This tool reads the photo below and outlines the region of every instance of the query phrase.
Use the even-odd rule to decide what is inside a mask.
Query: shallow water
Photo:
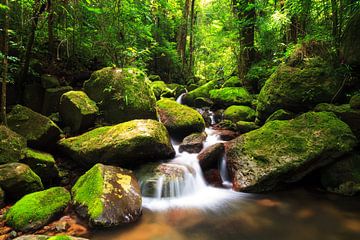
[[[195,208],[174,208],[161,211],[154,211],[145,208],[140,221],[125,228],[93,232],[91,239],[128,240],[151,240],[155,239],[166,240],[204,239],[249,240],[283,240],[302,240],[306,239],[327,240],[353,240],[360,239],[360,197],[344,197],[301,189],[297,189],[271,194],[243,194],[239,193],[237,198],[227,202],[213,209]]]

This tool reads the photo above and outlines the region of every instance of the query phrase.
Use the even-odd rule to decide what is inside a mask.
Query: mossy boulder
[[[139,186],[137,180],[131,171],[119,167],[97,164],[80,177],[72,189],[73,202],[79,215],[87,219],[92,227],[111,227],[133,222],[137,220],[140,216],[142,211],[142,200]]]
[[[32,193],[25,196],[18,201],[17,201],[15,205],[10,208],[5,217],[6,224],[19,231],[25,232],[38,229],[44,226],[61,214],[65,209],[68,205],[71,199],[70,193],[66,189],[62,187],[54,187],[49,189],[42,191]]]
[[[28,165],[20,163],[10,163],[6,164],[0,165],[0,186],[6,193],[8,198],[17,199],[25,195],[26,194],[31,193],[37,191],[43,190],[43,185],[39,176],[32,171]]]
[[[2,125],[0,125],[0,165],[3,164],[7,163],[16,162],[23,158],[25,152],[26,146],[26,139],[21,136],[6,127]]]
[[[221,83],[219,81],[213,80],[214,81],[209,81],[209,82],[205,84],[200,86],[184,95],[181,102],[189,106],[195,106],[194,103],[195,103],[195,99],[200,98],[210,98],[210,96],[209,92],[214,89],[220,88],[221,87]]]
[[[95,102],[90,99],[84,92],[80,91],[69,91],[61,96],[59,110],[60,115],[65,125],[71,128],[72,132],[76,132],[85,130],[90,127],[93,126],[97,116],[99,114],[99,110]]]
[[[59,172],[54,158],[51,154],[43,152],[42,152],[28,148],[25,154],[25,158],[21,160],[21,162],[27,164],[41,179],[43,183],[50,183],[57,179],[59,176]]]
[[[175,153],[170,141],[169,135],[164,125],[157,121],[148,119],[149,120],[134,120],[113,126],[101,127],[75,137],[64,139],[59,142],[60,148],[73,159],[86,166],[92,166],[97,163],[113,163],[125,167],[137,167],[145,162],[152,161],[156,161],[173,157]]]
[[[101,112],[103,113],[105,120],[111,123],[118,123],[136,119],[157,119],[156,108],[156,99],[152,90],[147,81],[148,81],[145,73],[135,68],[116,68],[108,67],[94,72],[89,80],[84,83],[84,89],[88,96],[97,103]]]
[[[236,123],[236,130],[241,133],[245,133],[255,130],[259,128],[260,127],[253,122],[245,121],[239,121],[237,122]]]
[[[180,153],[185,151],[189,153],[198,153],[202,150],[203,146],[203,142],[206,140],[207,136],[208,135],[204,132],[200,133],[196,133],[190,134],[190,135],[185,137],[179,147],[179,151]]]
[[[162,97],[172,97],[174,96],[172,90],[166,86],[168,85],[163,81],[153,81],[155,82],[151,82],[151,88],[155,95],[156,99],[160,99]]]
[[[172,93],[172,96],[176,99],[182,94],[186,93],[187,91],[184,85],[179,84],[175,83],[168,83],[167,86],[167,88],[171,89]]]
[[[353,109],[360,110],[360,94],[355,94],[357,95],[352,96],[349,103],[351,108]]]
[[[50,88],[45,90],[44,96],[44,100],[42,110],[42,114],[46,115],[47,116],[51,115],[53,113],[59,112],[59,108],[60,100],[61,96],[65,93],[73,90],[74,89],[70,86],[62,86],[64,87]]]
[[[234,189],[239,191],[258,192],[268,191],[278,187],[283,183],[290,183],[298,181],[307,174],[315,169],[325,166],[344,154],[350,152],[357,143],[356,139],[348,125],[337,118],[333,113],[323,112],[308,112],[292,120],[274,121],[268,122],[261,128],[242,135],[230,142],[226,150],[227,164],[230,176],[233,182]]]
[[[224,83],[222,86],[222,88],[229,87],[241,87],[241,83],[240,79],[236,76],[231,76],[233,77],[228,78]]]
[[[214,103],[217,107],[228,107],[232,105],[245,105],[250,106],[252,102],[252,97],[249,93],[245,88],[237,87],[226,87],[224,88],[211,90],[210,93],[210,98]]]
[[[232,122],[245,121],[254,121],[256,116],[256,111],[251,108],[247,106],[242,106],[235,105],[228,107],[224,112],[224,119],[234,121]]]
[[[281,65],[271,76],[266,82],[258,97],[257,112],[258,119],[263,122],[273,113],[277,110],[282,109],[294,112],[302,112],[305,110],[313,108],[317,104],[323,102],[330,102],[338,91],[342,83],[342,79],[336,76],[331,67],[324,63],[320,62],[310,62],[303,68],[292,67],[285,65]]]
[[[360,154],[355,152],[342,157],[332,164],[326,167],[321,170],[321,182],[324,188],[331,192],[337,193],[339,194],[351,196],[360,193]]]
[[[0,186],[0,208],[2,208],[4,206],[5,202],[5,193]]]
[[[266,123],[271,121],[278,120],[289,120],[295,117],[295,116],[292,112],[282,109],[278,109],[280,110],[277,110],[273,113],[266,119]]]
[[[60,87],[60,83],[56,76],[55,76],[48,74],[44,74],[42,75],[41,76],[41,82],[42,86],[44,89],[55,88]]]
[[[40,114],[35,112],[28,108],[20,105],[15,105],[7,117],[8,125],[10,129],[16,132],[24,137],[27,141],[28,146],[35,148],[47,148],[51,147],[51,145],[56,143],[60,137],[61,129],[52,121],[48,118]]]
[[[205,128],[205,122],[200,113],[193,109],[187,106],[180,104],[173,100],[163,98],[157,102],[158,111],[160,116],[161,121],[165,126],[168,130],[171,135],[177,138],[183,138],[195,132],[202,132]]]
[[[334,113],[343,121],[347,124],[349,125],[356,137],[360,140],[360,109],[355,109],[351,108],[349,104],[337,105],[329,104],[325,103],[321,103],[316,106],[314,110],[317,111],[325,111]]]

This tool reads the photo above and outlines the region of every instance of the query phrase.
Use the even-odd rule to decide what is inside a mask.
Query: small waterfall
[[[183,93],[176,99],[177,104],[178,103],[183,104],[182,99],[183,97],[186,93],[187,92]]]

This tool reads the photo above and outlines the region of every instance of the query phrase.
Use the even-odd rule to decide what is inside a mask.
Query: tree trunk
[[[194,59],[193,53],[194,51],[194,34],[195,16],[195,11],[194,13],[195,7],[195,0],[192,0],[191,4],[191,8],[190,25],[190,34],[189,51],[189,60],[188,73],[191,75],[193,75]]]
[[[337,0],[331,0],[332,12],[332,33],[334,40],[335,46],[338,47],[339,45],[340,36],[339,25],[339,9]]]
[[[35,40],[35,35],[38,23],[39,17],[44,10],[45,10],[45,6],[44,4],[40,6],[40,0],[35,0],[31,24],[30,35],[28,41],[24,58],[21,71],[20,70],[20,75],[16,85],[17,85],[18,97],[21,102],[21,100],[23,92],[23,83],[26,78],[28,73],[31,56],[32,50]]]
[[[9,21],[8,10],[5,10],[4,18],[3,35],[3,41],[4,39],[3,46],[3,56],[4,54],[3,63],[3,72],[2,81],[1,102],[1,117],[0,119],[2,123],[6,126],[7,125],[6,114],[6,88],[8,73],[8,50],[9,52],[8,43],[8,37]],[[5,6],[8,6],[8,0],[5,0],[4,3]]]
[[[48,19],[48,55],[49,63],[52,64],[54,59],[55,53],[54,33],[54,4],[55,0],[52,1],[50,0],[47,1]]]
[[[185,0],[185,2],[183,10],[183,15],[182,22],[179,29],[178,35],[177,46],[177,50],[180,56],[182,63],[183,69],[185,68],[186,64],[186,44],[187,34],[188,22],[190,7],[190,0]]]

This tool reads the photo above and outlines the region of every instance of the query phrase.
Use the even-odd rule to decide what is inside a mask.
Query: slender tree
[[[183,14],[181,26],[180,26],[178,34],[177,46],[177,50],[181,58],[183,69],[185,68],[186,64],[186,41],[188,33],[188,21],[190,9],[190,0],[185,0],[183,11]]]
[[[195,16],[195,0],[192,0],[191,3],[190,23],[190,32],[189,51],[189,56],[188,73],[191,75],[193,75],[194,59],[194,34]]]
[[[6,94],[7,90],[6,89],[8,74],[8,50],[9,52],[8,41],[9,43],[8,36],[9,22],[8,9],[9,3],[8,5],[8,0],[4,0],[4,5],[8,8],[6,9],[5,10],[4,18],[3,37],[3,72],[2,81],[1,102],[1,122],[5,125],[7,125],[6,114]]]

